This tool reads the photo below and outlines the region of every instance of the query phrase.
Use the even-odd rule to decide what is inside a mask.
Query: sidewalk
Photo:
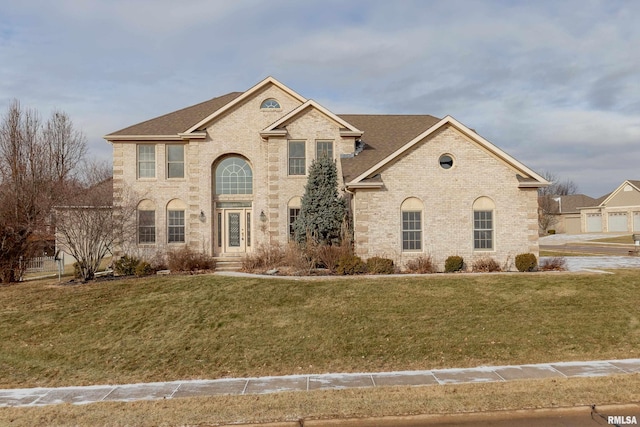
[[[515,380],[557,377],[590,377],[637,373],[640,372],[640,358],[619,360],[578,362],[561,362],[557,363],[451,369],[373,373],[333,374],[317,374],[251,378],[233,378],[213,380],[198,380],[118,385],[103,385],[75,387],[16,389],[0,389],[0,407],[17,406],[41,406],[65,403],[84,404],[105,401],[126,401],[168,399],[183,397],[229,395],[262,394],[289,391],[308,391],[324,389],[336,389],[389,386],[434,386],[446,384],[500,382]]]

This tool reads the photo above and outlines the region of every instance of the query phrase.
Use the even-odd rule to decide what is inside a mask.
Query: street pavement
[[[640,359],[624,359],[622,360],[594,361],[502,366],[486,366],[471,368],[369,373],[319,374],[280,376],[249,378],[228,378],[212,380],[197,380],[115,385],[103,385],[48,388],[0,389],[0,407],[41,406],[66,403],[77,404],[85,404],[108,401],[126,401],[172,399],[181,397],[260,394],[290,391],[303,392],[317,390],[393,386],[435,386],[447,384],[502,382],[514,380],[559,377],[592,377],[635,373],[640,372]]]

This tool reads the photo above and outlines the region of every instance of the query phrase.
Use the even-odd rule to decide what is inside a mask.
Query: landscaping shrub
[[[541,261],[539,266],[539,270],[544,271],[564,271],[567,269],[566,264],[566,259],[563,257],[553,257],[551,258],[546,258]]]
[[[317,245],[310,239],[305,244],[301,245],[291,241],[284,249],[284,256],[281,262],[285,267],[285,274],[302,275],[310,275],[312,270],[315,268],[317,263],[316,252]]]
[[[148,261],[153,271],[155,272],[163,270],[167,270],[169,269],[167,261],[167,256],[162,252],[156,252]]]
[[[518,254],[515,259],[515,264],[517,269],[521,272],[530,272],[535,270],[537,266],[537,260],[535,255],[531,253],[525,253],[521,254]]]
[[[450,256],[446,259],[445,264],[445,272],[455,272],[460,271],[462,270],[464,266],[464,262],[462,257],[453,255],[455,256]]]
[[[407,261],[405,265],[405,270],[410,273],[425,274],[432,273],[436,273],[437,269],[431,258],[431,256],[427,255],[422,255],[417,258]]]
[[[136,267],[135,270],[135,276],[139,277],[146,276],[153,274],[155,272],[150,263],[145,261],[140,261]]]
[[[124,255],[119,259],[114,262],[114,272],[118,275],[123,276],[134,275],[139,264],[141,260],[135,257],[127,255]]]
[[[279,244],[275,243],[268,246],[264,245],[260,245],[254,252],[246,255],[242,261],[242,271],[249,272],[257,272],[271,269],[280,265],[286,257],[285,249]]]
[[[348,275],[361,274],[366,272],[366,265],[361,258],[355,255],[344,255],[339,259],[337,269],[337,273],[341,275]]]
[[[196,252],[187,247],[170,252],[168,258],[168,264],[170,271],[191,272],[202,270],[211,270],[215,268],[215,260],[210,256],[206,254]]]
[[[472,272],[497,272],[501,271],[499,264],[493,259],[489,257],[485,257],[475,261],[472,266]]]
[[[373,274],[391,274],[395,273],[395,269],[394,265],[393,260],[386,258],[376,256],[371,258],[367,259],[366,264],[366,269],[368,273]]]
[[[319,245],[315,250],[315,254],[319,264],[334,273],[337,271],[339,261],[342,256],[347,256],[352,255],[350,247],[345,245]]]

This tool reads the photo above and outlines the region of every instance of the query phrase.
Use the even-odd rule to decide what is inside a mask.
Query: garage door
[[[628,232],[627,223],[627,212],[617,212],[615,213],[608,213],[608,232]]]
[[[640,232],[640,212],[634,212],[634,223],[633,228],[634,226],[634,231],[636,231]]]
[[[587,232],[602,232],[602,219],[601,214],[587,214]]]

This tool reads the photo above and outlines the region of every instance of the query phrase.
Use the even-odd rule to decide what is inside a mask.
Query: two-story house
[[[504,264],[524,251],[538,254],[537,189],[548,181],[449,115],[441,119],[426,115],[338,115],[292,90],[270,76],[245,92],[233,92],[126,128],[104,136],[113,146],[115,203],[122,203],[124,193],[137,195],[137,239],[130,244],[139,252],[165,251],[186,245],[217,257],[245,254],[271,242],[288,243],[292,224],[298,214],[310,163],[321,155],[330,155],[337,163],[340,190],[347,197],[353,217],[355,253],[365,258],[377,255],[393,258],[399,265],[419,255],[429,255],[440,264],[450,255],[461,255],[468,261],[489,256]]]

